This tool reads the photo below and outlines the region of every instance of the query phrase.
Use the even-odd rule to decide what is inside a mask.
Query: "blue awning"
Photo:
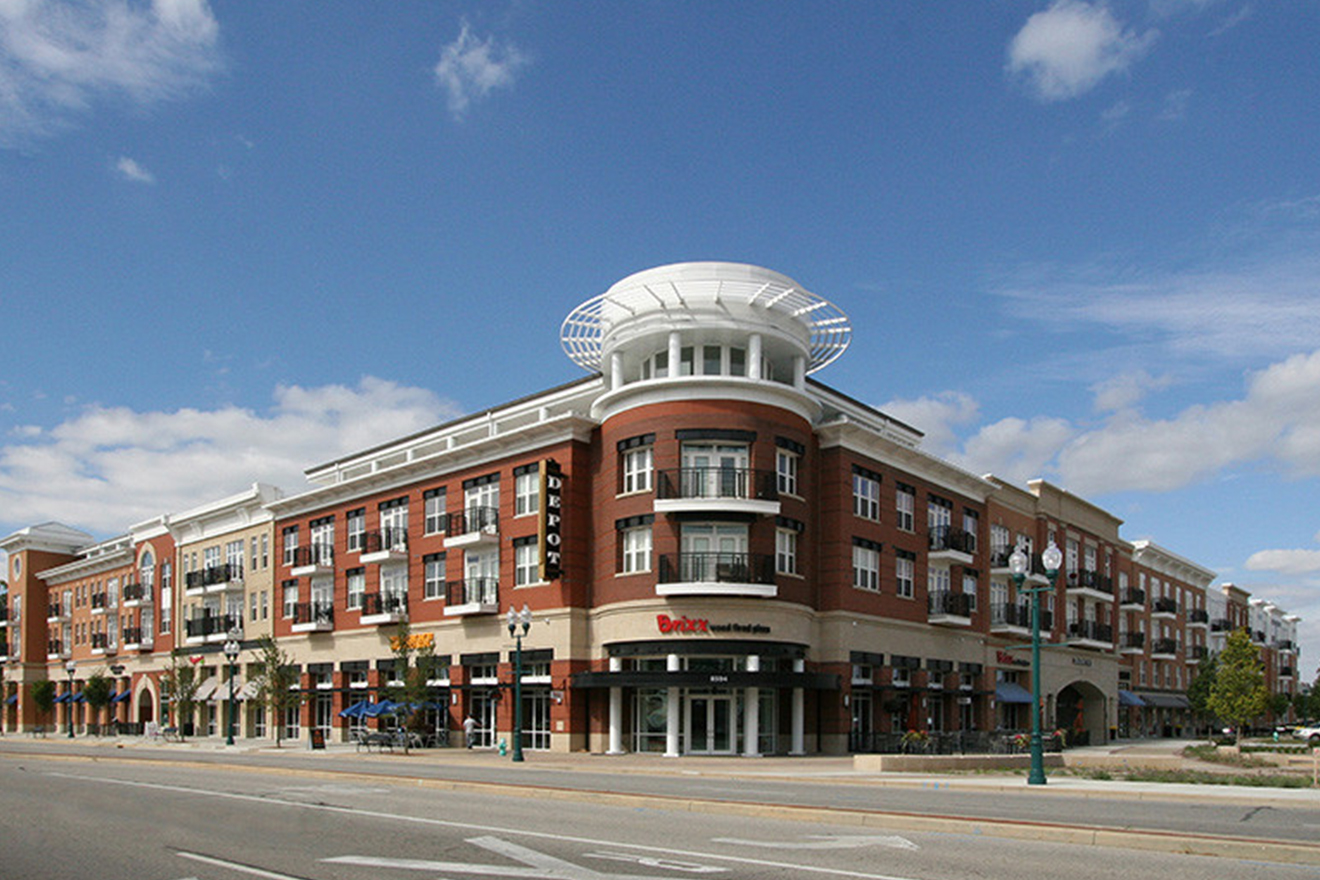
[[[1119,689],[1118,691],[1119,705],[1129,707],[1144,707],[1146,704],[1142,698],[1127,690]]]
[[[5,701],[5,705],[16,705],[18,701],[18,694],[11,694]]]
[[[115,695],[111,698],[111,702],[122,702],[128,700],[131,696],[131,691],[127,689]]]
[[[1018,684],[1011,682],[997,682],[996,687],[996,697],[998,701],[1005,703],[1028,704],[1033,703],[1033,698],[1030,692]]]
[[[374,704],[367,701],[359,701],[344,709],[338,713],[340,717],[358,718],[363,716],[368,708]]]
[[[72,699],[73,702],[80,703],[85,703],[86,699],[83,693],[79,692]]]
[[[53,701],[55,703],[64,703],[69,701],[71,695],[66,693],[57,696]]]

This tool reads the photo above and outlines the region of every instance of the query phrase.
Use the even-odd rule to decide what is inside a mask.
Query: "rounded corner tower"
[[[729,396],[775,401],[809,417],[814,407],[805,393],[805,377],[837,359],[849,345],[852,330],[847,316],[833,304],[805,289],[793,279],[768,269],[743,263],[707,261],[670,264],[633,273],[571,311],[561,327],[561,344],[570,358],[585,369],[603,374],[608,390],[596,404],[598,418],[675,394],[674,381],[683,383],[685,398]]]

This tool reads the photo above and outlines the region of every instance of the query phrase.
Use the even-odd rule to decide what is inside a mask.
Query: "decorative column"
[[[677,378],[680,374],[681,348],[681,334],[677,331],[671,331],[668,338],[668,378]]]
[[[760,757],[759,746],[759,688],[754,686],[745,688],[744,698],[745,702],[744,721],[744,757]],[[748,655],[746,662],[746,668],[749,673],[759,672],[759,655]]]
[[[680,753],[680,687],[668,687],[667,692],[667,712],[666,745],[665,757],[678,757]],[[667,671],[671,673],[678,673],[680,669],[680,656],[671,653],[667,658]]]
[[[609,725],[607,754],[612,755],[623,754],[623,704],[622,687],[612,686],[609,690]],[[623,661],[621,657],[609,657],[609,672],[617,673],[622,671]]]
[[[762,334],[753,333],[749,338],[747,373],[749,379],[762,379]]]
[[[804,687],[795,687],[792,691],[792,703],[791,707],[792,721],[790,755],[797,756],[805,755],[805,730]],[[800,658],[794,660],[793,669],[795,673],[805,673],[805,660]]]

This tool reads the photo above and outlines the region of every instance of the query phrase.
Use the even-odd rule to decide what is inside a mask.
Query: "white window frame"
[[[862,474],[852,473],[853,511],[854,515],[868,520],[879,521],[880,517],[880,481]]]
[[[628,574],[652,571],[652,525],[644,525],[622,530],[619,537],[622,549],[621,558],[622,573]]]
[[[539,501],[540,493],[540,475],[538,471],[532,470],[518,474],[515,478],[515,516],[528,516],[537,513],[540,507]]]
[[[539,575],[539,548],[537,542],[528,542],[515,544],[514,551],[515,587],[532,585],[540,582]]]
[[[976,577],[964,572],[962,582],[962,592],[970,597],[969,602],[969,611],[976,612],[978,603],[978,582]]]
[[[424,594],[423,598],[428,600],[445,598],[446,594],[447,570],[447,556],[441,555],[436,558],[427,559],[424,564]]]
[[[440,492],[424,497],[424,534],[436,534],[444,532],[447,524],[447,492]]]
[[[915,563],[913,559],[902,556],[896,556],[895,568],[896,586],[896,595],[902,598],[913,599],[915,588]]]
[[[779,574],[798,575],[798,532],[793,529],[776,529],[776,572]]]
[[[876,593],[880,592],[880,552],[875,549],[854,544],[852,550],[853,584],[854,588]]]
[[[283,552],[282,557],[284,565],[291,566],[295,564],[295,552],[298,546],[299,536],[299,529],[296,527],[292,527],[283,532]]]
[[[363,603],[363,599],[366,589],[366,575],[364,569],[358,569],[346,574],[346,610],[361,610]]]
[[[406,563],[381,565],[379,573],[379,587],[382,598],[389,596],[400,597],[406,599],[408,591],[408,567]]]
[[[777,488],[780,493],[799,498],[798,483],[800,456],[791,450],[779,448],[776,456]]]
[[[914,512],[915,508],[915,492],[902,488],[897,488],[895,501],[896,507],[896,526],[900,531],[915,532]]]
[[[627,450],[623,453],[621,466],[623,471],[622,490],[623,494],[651,491],[652,487],[653,459],[653,449],[650,445]]]
[[[282,615],[286,620],[294,617],[295,609],[299,599],[299,585],[296,581],[282,585]]]
[[[365,510],[357,510],[346,515],[346,539],[348,552],[360,552],[363,546],[366,527],[366,515]]]

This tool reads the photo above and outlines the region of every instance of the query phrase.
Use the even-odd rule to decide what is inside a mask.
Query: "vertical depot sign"
[[[539,470],[542,513],[538,531],[539,545],[539,579],[546,582],[559,578],[561,573],[562,555],[562,539],[561,535],[563,478],[560,466],[551,458],[540,462]]]

